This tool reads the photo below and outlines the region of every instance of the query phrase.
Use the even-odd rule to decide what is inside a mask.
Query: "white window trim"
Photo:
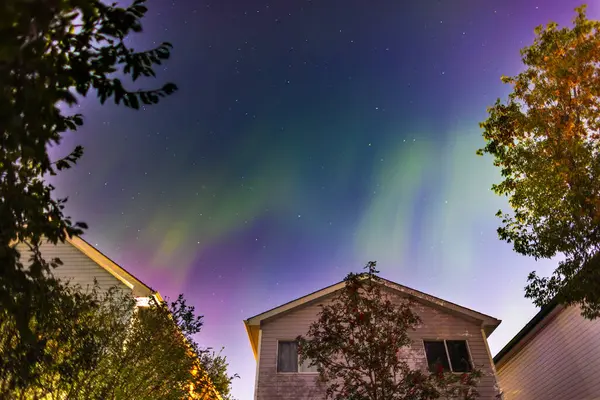
[[[276,348],[276,374],[289,375],[299,374],[304,375],[317,375],[318,373],[319,372],[307,371],[300,371],[301,362],[300,361],[300,356],[298,356],[298,360],[297,371],[293,372],[282,372],[278,370],[278,363],[279,359],[278,355],[279,349],[279,342],[297,342],[296,339],[277,339]]]
[[[427,360],[427,355],[425,347],[425,342],[438,342],[442,341],[444,344],[445,351],[449,367],[450,367],[450,372],[454,374],[462,374],[466,372],[458,372],[454,371],[451,360],[449,356],[449,352],[447,346],[447,341],[465,341],[470,364],[471,364],[471,370],[475,369],[472,356],[469,345],[468,340],[462,338],[460,339],[422,339],[422,342],[426,360]]]

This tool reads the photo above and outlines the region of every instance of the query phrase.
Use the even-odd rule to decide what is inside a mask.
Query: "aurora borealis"
[[[158,74],[159,81],[175,81],[181,90],[160,104],[137,112],[87,99],[80,104],[87,124],[52,153],[61,154],[76,144],[85,145],[85,156],[75,169],[64,172],[55,182],[60,195],[69,195],[68,214],[91,225],[84,238],[163,295],[174,297],[181,291],[205,318],[204,331],[197,337],[201,344],[225,349],[232,370],[243,377],[234,383],[234,395],[243,400],[253,398],[255,363],[241,320],[340,280],[349,272],[361,269],[368,260],[377,260],[383,277],[504,320],[489,340],[493,355],[535,314],[535,307],[522,296],[529,271],[550,272],[552,261],[539,262],[514,254],[510,246],[496,238],[496,211],[507,204],[489,190],[499,176],[489,159],[474,155],[483,142],[478,123],[486,118],[486,108],[509,91],[500,81],[501,74],[512,75],[521,69],[519,49],[532,42],[534,26],[553,20],[568,24],[581,0],[426,0],[410,2],[391,0],[290,0],[274,2],[247,0],[151,0],[143,34],[130,38],[133,48],[143,49],[165,40],[174,44],[173,57]],[[589,2],[588,16],[600,18],[600,3]]]

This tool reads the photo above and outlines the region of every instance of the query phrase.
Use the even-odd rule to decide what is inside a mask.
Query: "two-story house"
[[[465,366],[455,360],[469,360],[470,364],[467,368],[478,367],[484,374],[478,388],[483,400],[496,399],[500,392],[498,387],[494,365],[487,341],[490,334],[494,331],[501,321],[492,317],[390,281],[380,278],[380,282],[389,290],[398,295],[397,299],[411,298],[415,304],[415,309],[422,321],[415,331],[411,332],[412,346],[400,352],[412,367],[427,369],[433,360],[442,360],[445,367],[452,372],[465,372]],[[271,400],[288,399],[292,400],[324,399],[322,391],[319,387],[317,379],[318,375],[315,369],[299,363],[295,339],[299,335],[305,335],[311,323],[316,320],[321,304],[325,304],[346,284],[342,281],[252,317],[244,321],[252,349],[257,363],[254,399],[259,400]]]

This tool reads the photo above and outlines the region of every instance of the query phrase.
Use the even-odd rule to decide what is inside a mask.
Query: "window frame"
[[[293,339],[276,339],[276,355],[275,359],[276,363],[276,374],[291,375],[289,374],[316,375],[320,373],[317,371],[300,371],[301,364],[300,357],[298,355],[297,369],[296,371],[288,372],[279,371],[278,367],[279,359],[279,342],[293,342],[297,343],[297,340]]]
[[[454,374],[462,374],[471,372],[475,369],[471,351],[468,340],[463,338],[437,339],[431,339],[423,338],[422,341],[423,348],[428,369],[429,371],[429,363],[427,359],[427,354],[425,344],[425,342],[443,342],[447,360],[450,367],[450,372]],[[451,360],[446,341],[464,341],[466,347],[470,365],[471,367],[471,371],[463,372],[458,372],[454,371]]]

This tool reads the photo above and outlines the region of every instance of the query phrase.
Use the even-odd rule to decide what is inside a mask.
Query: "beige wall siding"
[[[498,376],[505,400],[536,400],[540,399],[551,400],[555,399],[584,400],[600,400],[600,319],[592,321],[581,318],[579,307],[568,307],[553,318],[511,358],[498,366]]]
[[[277,340],[293,340],[299,335],[305,335],[311,322],[315,320],[319,307],[315,304],[304,307],[301,307],[272,320],[263,323],[261,337],[257,385],[257,400],[274,400],[278,399],[309,400],[324,398],[316,384],[317,374],[278,374],[276,370],[277,350]]]
[[[298,336],[306,333],[311,322],[315,320],[319,311],[318,304],[325,302],[324,301],[298,308],[272,320],[264,322],[262,326],[262,338],[260,348],[260,356],[259,375],[257,381],[257,400],[264,400],[288,399],[293,400],[313,400],[324,399],[316,383],[316,375],[300,374],[280,374],[276,373],[277,340],[293,339]],[[479,389],[482,400],[489,400],[494,399],[498,392],[492,365],[481,328],[479,324],[445,312],[433,307],[417,304],[415,309],[422,318],[423,323],[412,335],[413,343],[412,347],[403,353],[414,367],[426,367],[426,359],[424,350],[423,339],[467,340],[473,361],[476,366],[482,369],[485,375],[481,382]]]
[[[94,277],[99,285],[102,290],[107,290],[111,287],[116,286],[125,291],[132,291],[127,286],[72,245],[68,243],[61,243],[54,245],[45,242],[41,247],[42,253],[46,260],[58,257],[64,263],[53,270],[54,276],[59,279],[69,280],[73,284],[79,285],[84,289],[94,286]],[[18,245],[18,249],[21,253],[21,260],[26,266],[30,257],[30,251],[23,245]]]

